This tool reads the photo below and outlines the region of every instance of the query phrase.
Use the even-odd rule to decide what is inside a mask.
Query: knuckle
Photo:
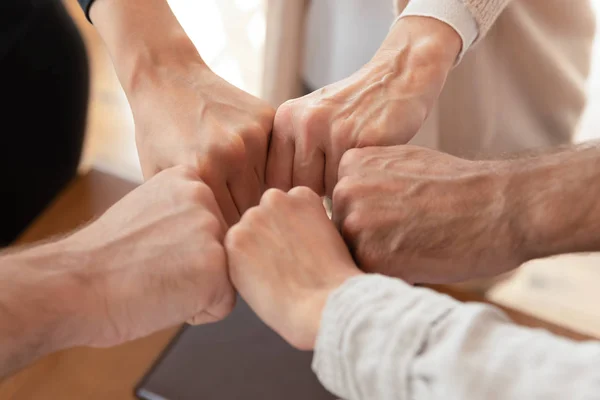
[[[318,106],[310,106],[305,108],[300,119],[299,123],[300,133],[309,141],[320,141],[322,132],[328,126],[323,123],[324,108]]]
[[[190,165],[178,165],[176,166],[171,168],[171,169],[175,175],[176,174],[187,179],[197,179],[198,175],[197,177],[196,169],[194,168]]]
[[[212,297],[209,302],[208,310],[217,322],[218,321],[223,319],[232,312],[235,306],[236,300],[235,292],[228,279],[224,277],[222,282],[218,286],[217,290],[214,291]]]
[[[247,241],[247,231],[243,227],[242,223],[238,223],[238,224],[229,229],[225,237],[224,242],[225,248],[229,251],[234,251],[242,248]]]
[[[223,231],[223,227],[221,223],[217,217],[213,214],[207,210],[203,210],[203,214],[201,218],[201,230],[210,234],[215,237],[219,237]]]
[[[244,138],[249,137],[254,138],[258,138],[259,140],[263,140],[263,138],[266,138],[266,131],[264,127],[258,122],[253,122],[247,125],[246,125],[240,137]],[[244,147],[244,151],[246,150]]]
[[[246,147],[244,140],[239,132],[229,136],[229,138],[214,144],[209,152],[214,162],[219,162],[221,166],[224,163],[231,167],[237,167],[235,166],[244,167],[243,162],[245,159],[247,154]]]
[[[355,167],[361,163],[365,150],[361,149],[353,148],[345,151],[340,161],[338,172],[340,177],[346,176],[351,174]]]
[[[274,208],[279,207],[286,202],[287,198],[286,193],[278,189],[271,188],[266,191],[261,198],[260,205],[269,208]]]
[[[332,199],[333,205],[337,204],[346,205],[352,201],[355,188],[354,179],[350,177],[346,176],[339,180],[333,191]]]
[[[360,234],[364,232],[366,225],[367,220],[363,212],[359,210],[355,210],[348,214],[343,220],[341,226],[341,233],[344,238],[352,240],[358,238]]]
[[[293,187],[288,193],[292,196],[306,199],[310,201],[319,201],[320,203],[320,198],[316,193],[316,192],[309,188],[304,186]]]
[[[187,190],[187,194],[188,198],[192,203],[197,204],[207,205],[211,204],[216,201],[213,193],[211,189],[204,182],[200,181],[193,181],[188,184]]]
[[[260,113],[261,114],[264,125],[270,128],[272,127],[276,115],[276,111],[274,108],[267,104],[266,103]]]
[[[288,129],[293,123],[294,112],[296,100],[288,100],[280,106],[277,110],[275,114],[274,121],[274,126],[275,130],[281,130]]]

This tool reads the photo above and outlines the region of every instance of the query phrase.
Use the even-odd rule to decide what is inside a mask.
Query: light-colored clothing
[[[436,105],[424,126],[412,142],[467,158],[493,157],[528,149],[549,147],[571,142],[586,104],[586,82],[589,72],[595,27],[595,19],[589,1],[539,0],[518,0],[510,3],[498,17],[486,35],[468,51],[459,65],[452,70]]]
[[[346,400],[448,399],[465,400],[475,399],[498,400],[508,399],[581,400],[600,399],[600,342],[578,343],[551,335],[545,331],[528,329],[511,324],[502,312],[488,305],[476,304],[461,304],[450,298],[427,289],[413,288],[399,280],[376,275],[351,278],[334,292],[328,300],[323,315],[314,354],[313,369],[326,388],[336,395]]]
[[[343,79],[355,72],[371,59],[387,35],[395,19],[394,6],[389,0],[326,0],[310,2],[306,21],[303,75],[304,81],[309,87],[318,88]],[[444,21],[456,29],[463,41],[463,48],[461,53],[465,53],[478,36],[478,28],[475,20],[462,0],[412,0],[403,11],[403,16],[413,15],[428,16]]]
[[[585,84],[589,71],[595,27],[595,19],[589,0],[460,0],[472,13],[478,29],[477,40],[451,72],[440,97],[424,126],[411,143],[426,146],[469,158],[477,158],[534,148],[553,146],[571,141],[584,108],[586,99]],[[304,79],[314,88],[328,84],[348,76],[369,60],[385,37],[394,18],[390,0],[315,0],[308,3],[304,0],[269,1],[270,17],[266,50],[265,97],[275,105],[301,94],[299,82]],[[293,52],[301,50],[301,25],[292,22],[304,17],[301,5],[308,6],[304,69],[290,61],[302,58]],[[401,12],[408,0],[396,0],[396,7]]]

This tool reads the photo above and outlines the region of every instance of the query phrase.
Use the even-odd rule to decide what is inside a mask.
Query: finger
[[[344,220],[347,216],[353,203],[352,204],[351,194],[347,184],[342,180],[339,185],[335,187],[332,196],[332,216],[331,218],[334,224],[338,229],[341,232],[342,225]]]
[[[221,231],[217,239],[222,242],[226,233],[228,230],[229,226],[223,215],[222,211],[218,204],[218,203],[214,197],[214,192],[213,195],[214,201],[213,201],[206,205],[207,210],[217,219],[221,227]]]
[[[307,148],[308,143],[304,141],[296,143],[293,167],[293,174],[292,183],[294,187],[300,186],[304,186],[309,188],[319,195],[323,195],[325,192],[324,178],[325,160],[325,155],[321,149],[317,147]]]
[[[236,303],[236,298],[235,291],[231,285],[227,290],[228,294],[223,296],[224,299],[229,299],[226,301],[222,301],[213,306],[198,313],[188,320],[187,323],[193,326],[217,322],[221,320],[231,313]]]
[[[302,205],[307,204],[318,209],[323,211],[327,215],[325,208],[323,206],[323,202],[321,197],[311,189],[307,187],[295,187],[288,192],[288,195],[297,202]]]
[[[260,184],[261,192],[264,191],[265,181],[265,176],[270,135],[271,132],[265,133],[261,128],[254,133],[244,137],[244,143],[246,148],[246,152],[250,165],[254,170],[259,183]]]
[[[280,189],[287,192],[292,187],[293,165],[294,161],[295,145],[293,139],[293,133],[291,125],[291,120],[284,118],[276,118],[276,119],[269,147],[266,172],[266,181],[267,187]],[[285,126],[284,122],[290,123]]]
[[[248,209],[255,206],[259,203],[261,195],[261,186],[256,173],[253,168],[248,167],[243,170],[233,174],[233,176],[229,177],[228,184],[231,196],[240,216]]]
[[[343,151],[334,149],[328,153],[328,156],[325,161],[325,185],[325,194],[330,197],[332,197],[334,189],[338,182],[338,172],[341,159],[343,155]]]
[[[214,194],[220,209],[228,227],[232,226],[239,221],[240,217],[240,213],[238,210],[232,197],[227,183],[223,181],[217,185],[211,185]]]

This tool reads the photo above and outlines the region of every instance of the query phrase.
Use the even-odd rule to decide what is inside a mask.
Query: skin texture
[[[431,283],[456,282],[475,277],[492,276],[517,267],[524,259],[519,232],[515,232],[512,222],[512,209],[507,198],[508,177],[507,162],[472,162],[431,150],[410,146],[395,146],[386,148],[366,148],[346,153],[340,165],[340,181],[333,194],[333,218],[362,269],[399,277],[414,283]]]
[[[291,190],[288,194],[272,189],[266,192],[258,206],[249,210],[237,225],[230,229],[225,240],[231,278],[238,291],[260,318],[292,345],[303,350],[313,349],[320,323],[321,314],[330,293],[350,277],[360,274],[340,236],[326,214],[320,198],[308,188],[300,187]]]
[[[136,128],[136,140],[144,177],[149,178],[161,170],[177,165],[190,165],[212,189],[228,224],[234,224],[246,209],[257,204],[264,189],[267,149],[275,112],[267,103],[233,86],[212,72],[204,62],[191,41],[178,22],[165,0],[95,0],[90,11],[91,19],[106,44],[132,109]]]
[[[319,194],[331,194],[337,180],[338,165],[345,151],[349,149],[373,146],[387,146],[407,143],[419,130],[439,95],[447,76],[460,50],[461,42],[457,33],[446,24],[433,19],[422,17],[407,17],[398,21],[373,59],[361,69],[346,79],[328,86],[306,96],[284,103],[276,112],[267,165],[267,184],[285,191],[295,186],[307,186]]]
[[[235,293],[228,276],[225,251],[222,245],[226,224],[209,187],[200,181],[196,173],[188,167],[176,167],[160,173],[117,203],[95,222],[64,239],[25,250],[17,250],[0,255],[0,319],[2,326],[9,327],[0,333],[0,374],[4,375],[47,353],[74,346],[104,347],[117,345],[187,321],[196,324],[218,321],[228,315],[235,303]]]
[[[469,161],[431,150],[412,146],[358,149],[347,152],[340,165],[340,181],[333,194],[333,218],[362,270],[399,277],[413,283],[452,283],[474,278],[495,276],[518,267],[524,262],[532,259],[573,252],[600,250],[600,239],[597,228],[600,221],[600,208],[596,199],[600,195],[597,183],[600,178],[600,149],[595,143],[581,146],[550,150],[546,153],[518,156],[507,160]]]

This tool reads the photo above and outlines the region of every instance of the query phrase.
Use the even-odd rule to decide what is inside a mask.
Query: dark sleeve
[[[91,22],[89,14],[89,10],[94,0],[78,0],[88,20]]]

